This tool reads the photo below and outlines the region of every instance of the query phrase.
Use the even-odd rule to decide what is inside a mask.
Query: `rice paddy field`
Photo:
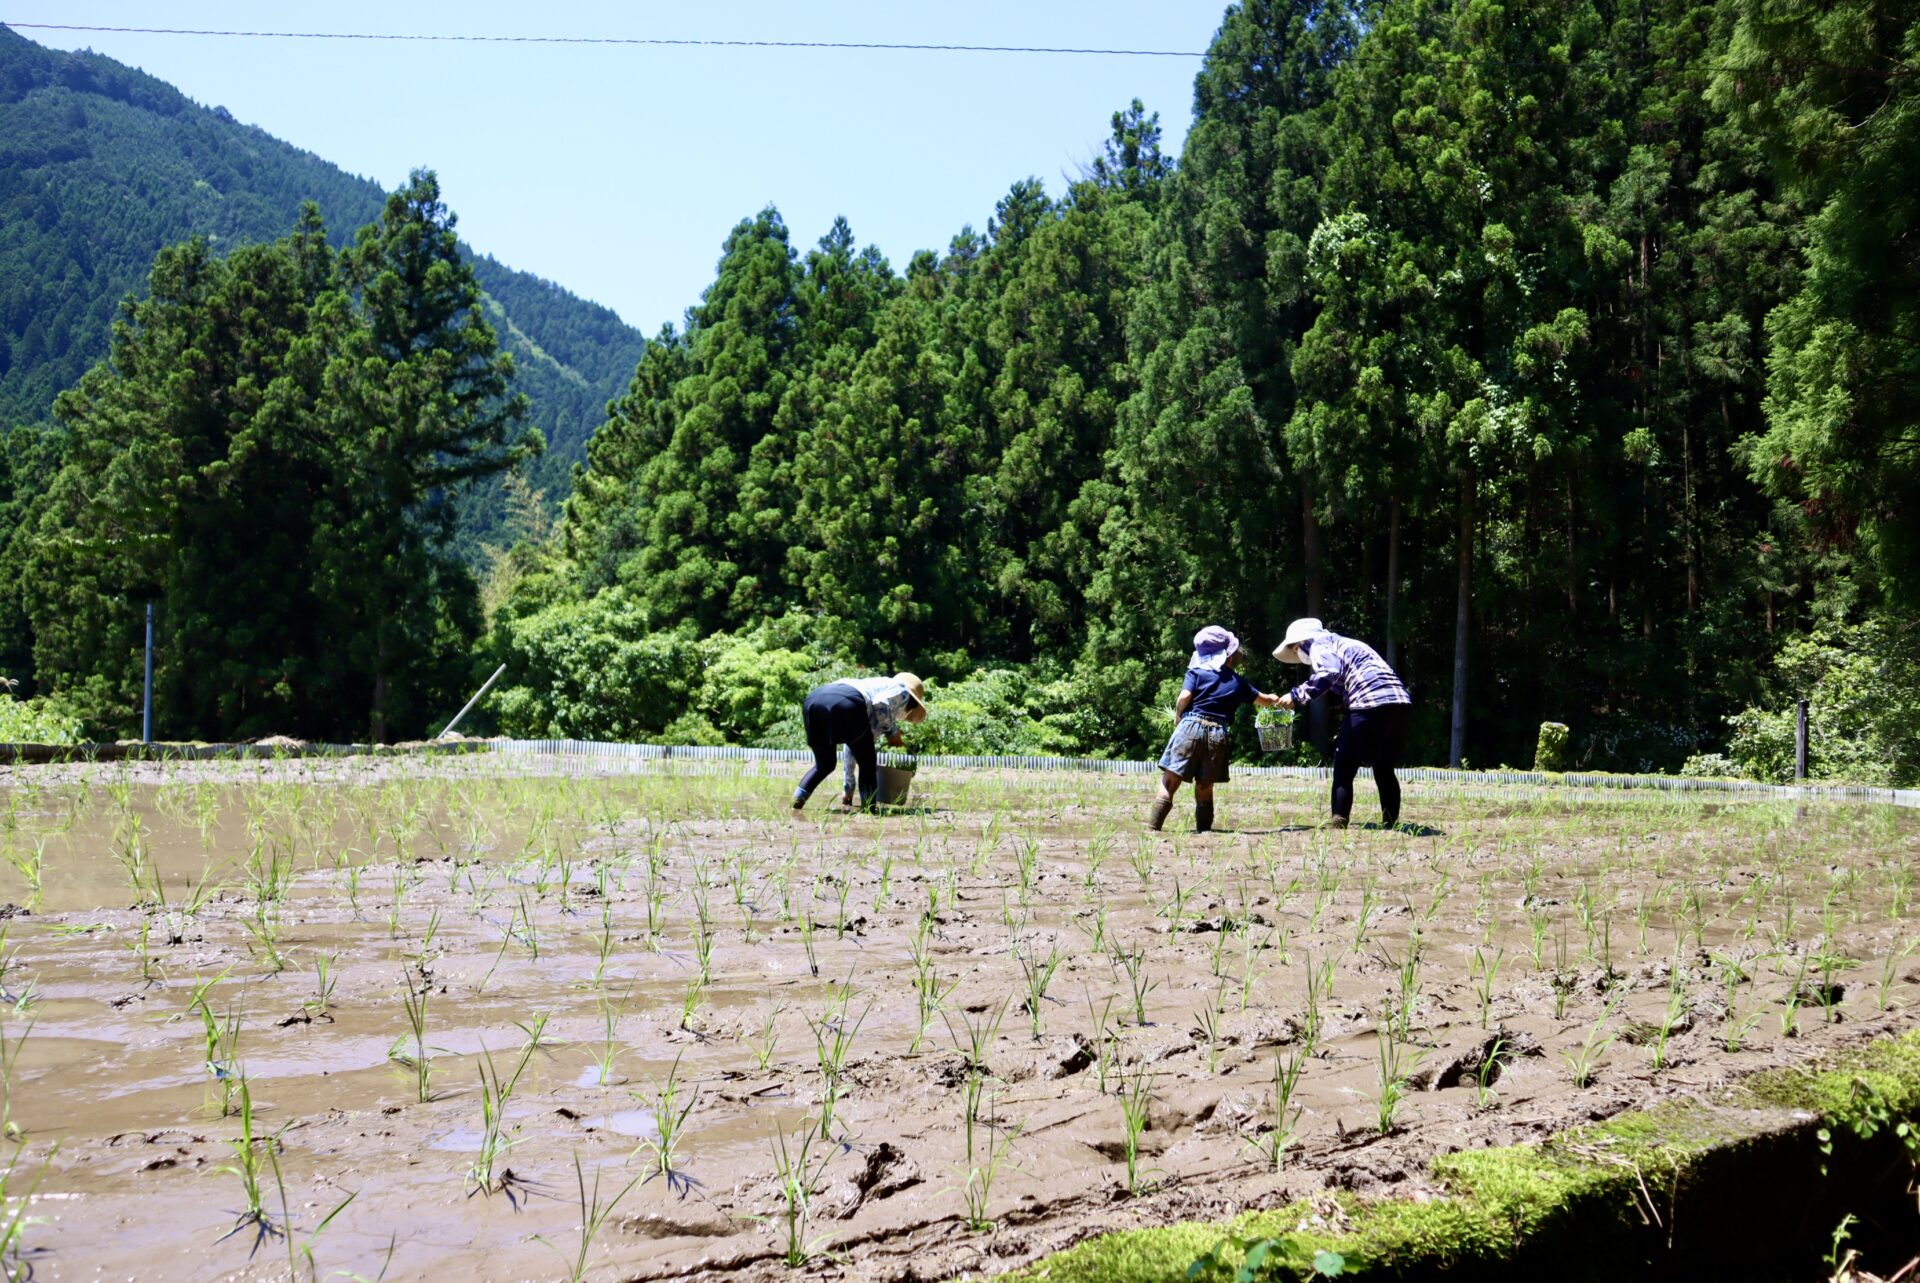
[[[1149,778],[922,770],[910,805],[883,817],[846,815],[822,795],[796,820],[784,768],[602,774],[589,763],[474,757],[17,768],[0,777],[0,1070],[4,1083],[4,1260],[37,1279],[548,1278],[940,1279],[1013,1269],[1101,1230],[1232,1214],[1334,1191],[1418,1197],[1432,1155],[1523,1140],[1920,1025],[1920,928],[1913,904],[1920,815],[1879,807],[1409,786],[1402,829],[1322,830],[1323,785],[1250,777],[1221,788],[1218,832],[1192,835],[1185,798],[1164,834],[1142,828]]]

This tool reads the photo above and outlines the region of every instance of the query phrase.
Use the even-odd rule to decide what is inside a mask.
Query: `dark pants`
[[[871,802],[878,789],[877,749],[872,733],[867,702],[855,688],[836,683],[815,688],[802,703],[802,719],[808,746],[814,756],[814,764],[803,776],[796,793],[795,804],[799,806],[836,767],[836,747],[843,743],[850,747],[858,772],[859,788],[863,805]]]
[[[1347,712],[1335,744],[1331,812],[1343,819],[1350,818],[1353,801],[1353,781],[1361,765],[1371,765],[1379,794],[1384,825],[1397,823],[1400,805],[1400,789],[1394,770],[1404,755],[1412,705],[1401,703]]]

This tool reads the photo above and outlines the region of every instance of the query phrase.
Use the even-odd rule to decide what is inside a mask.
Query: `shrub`
[[[648,632],[644,612],[618,588],[585,601],[562,603],[505,623],[503,631],[511,684],[494,701],[494,715],[504,734],[533,737],[574,737],[622,741],[648,740],[685,712],[700,669],[696,644],[678,634]]]
[[[1563,723],[1548,721],[1539,726],[1533,770],[1544,772],[1561,772],[1566,770],[1567,752],[1569,740],[1569,727]]]
[[[1833,625],[1787,640],[1774,660],[1777,696],[1766,706],[1750,707],[1728,719],[1732,732],[1727,754],[1756,779],[1787,780],[1793,775],[1797,696],[1809,699],[1809,774],[1815,778],[1900,786],[1920,780],[1920,625],[1877,616],[1852,625]]]
[[[1704,753],[1690,756],[1683,765],[1680,771],[1681,776],[1689,778],[1717,779],[1734,778],[1749,778],[1748,773],[1740,763],[1725,755],[1714,753]]]
[[[0,743],[24,743],[66,745],[82,743],[84,734],[81,721],[53,701],[45,698],[16,699],[8,694],[0,693]]]

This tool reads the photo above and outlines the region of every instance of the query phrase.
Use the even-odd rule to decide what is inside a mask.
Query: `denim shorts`
[[[1158,764],[1162,769],[1176,774],[1183,782],[1206,784],[1224,783],[1230,779],[1228,731],[1225,725],[1188,714],[1178,723]]]

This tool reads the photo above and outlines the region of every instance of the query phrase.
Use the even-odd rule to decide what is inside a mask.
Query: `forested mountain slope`
[[[0,26],[0,426],[46,420],[53,400],[107,352],[110,327],[122,297],[145,291],[148,274],[160,249],[199,234],[218,251],[283,237],[306,200],[316,202],[337,245],[379,215],[385,193],[380,186],[234,119],[221,107],[203,107],[160,80],[99,55],[48,50]],[[463,247],[487,295],[501,341],[516,357],[516,386],[531,399],[531,420],[547,437],[549,453],[534,465],[536,481],[558,499],[608,401],[626,388],[644,344],[641,336],[610,310]],[[468,537],[492,524],[499,505],[485,502],[469,521]]]

